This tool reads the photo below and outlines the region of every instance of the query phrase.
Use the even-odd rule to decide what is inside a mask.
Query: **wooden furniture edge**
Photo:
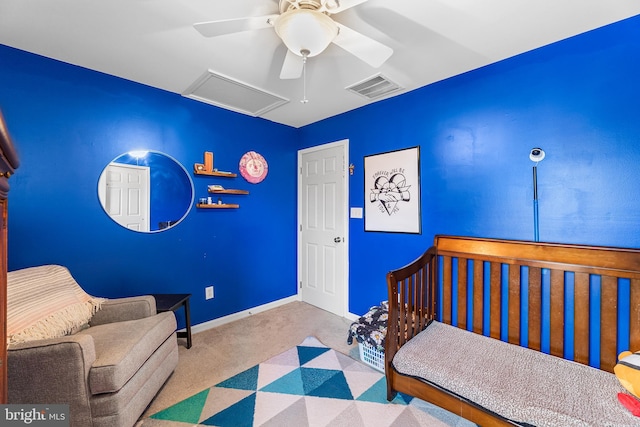
[[[202,209],[235,209],[239,208],[239,204],[225,204],[227,203],[221,204],[202,204],[198,203],[195,207]]]
[[[547,267],[560,269],[564,267],[569,267],[575,271],[587,270],[601,274],[614,274],[626,276],[630,278],[640,278],[640,258],[638,249],[543,242],[482,238],[442,235],[436,235],[434,239],[434,245],[439,255],[446,255],[462,257],[466,254],[471,256],[484,257],[488,260],[499,260],[504,263],[519,264],[526,262],[527,265],[543,268]],[[525,255],[517,257],[512,255],[516,250]],[[554,251],[552,259],[549,252]]]
[[[7,246],[8,194],[10,186],[8,181],[20,164],[19,157],[17,151],[10,135],[2,112],[0,111],[0,211],[1,219],[0,232],[0,329],[2,336],[0,340],[0,404],[5,404],[8,398],[7,369],[7,272],[8,267],[7,256]]]
[[[520,425],[488,410],[480,406],[466,400],[449,391],[419,379],[401,374],[394,370],[395,384],[396,386],[395,391],[409,395],[434,404],[481,426],[494,426],[498,427],[507,426],[518,426]]]
[[[222,177],[233,178],[237,177],[237,174],[230,172],[205,171],[195,170],[194,168],[194,174],[196,175],[211,176]]]

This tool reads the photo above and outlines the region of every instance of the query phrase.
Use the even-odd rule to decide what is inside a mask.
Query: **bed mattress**
[[[640,418],[635,417],[618,402],[617,393],[625,391],[613,374],[574,362],[486,337],[436,321],[399,349],[392,362],[395,369],[402,374],[420,378],[465,398],[493,412],[522,425],[549,426],[608,426],[613,427],[640,426]]]

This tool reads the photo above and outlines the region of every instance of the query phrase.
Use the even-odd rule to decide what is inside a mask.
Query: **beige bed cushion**
[[[9,272],[7,276],[7,327],[8,345],[42,339],[60,337],[81,329],[86,326],[92,316],[100,306],[104,299],[92,297],[83,291],[66,268],[58,265],[45,265]]]
[[[617,393],[625,391],[614,375],[594,368],[486,337],[439,322],[433,322],[430,326],[404,345],[395,356],[392,362],[398,372],[425,379],[459,395],[510,420],[540,426],[581,426],[640,426],[640,419],[633,416],[618,402]]]

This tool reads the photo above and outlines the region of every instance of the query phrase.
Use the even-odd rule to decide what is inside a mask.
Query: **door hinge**
[[[299,288],[302,289],[302,281],[300,281],[299,284]]]

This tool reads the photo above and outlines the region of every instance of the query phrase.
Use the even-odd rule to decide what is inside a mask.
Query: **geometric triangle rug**
[[[359,427],[410,426],[452,426],[467,427],[476,425],[449,412],[423,401],[399,393],[391,403],[386,400],[386,382],[384,374],[352,358],[325,346],[314,337],[307,337],[301,344],[150,416],[141,421],[140,427],[199,426],[236,427],[329,426]]]

